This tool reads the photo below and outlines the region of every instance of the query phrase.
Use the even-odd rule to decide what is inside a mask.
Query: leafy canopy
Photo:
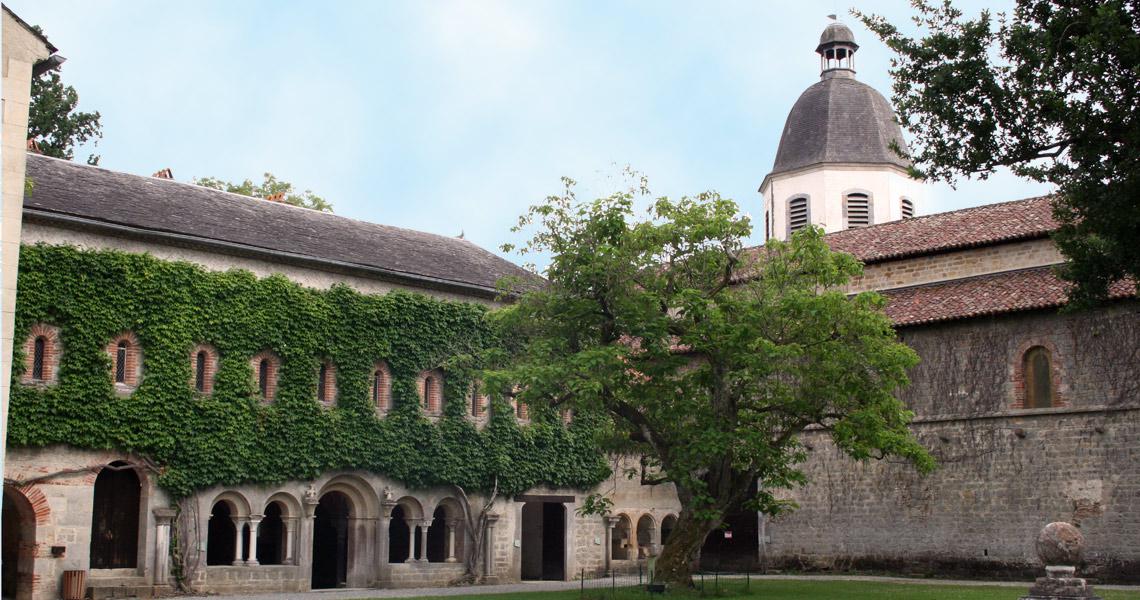
[[[33,77],[31,84],[31,99],[29,114],[28,138],[34,140],[44,155],[70,160],[74,158],[74,147],[90,140],[99,140],[102,136],[100,113],[78,111],[79,96],[74,87],[64,84],[58,71],[48,71],[37,77]],[[99,163],[99,156],[92,154],[87,159],[88,164],[95,165]],[[43,32],[39,27],[35,27],[36,32]]]
[[[646,219],[636,218],[634,204],[650,197],[644,179],[632,189],[590,202],[577,201],[572,180],[565,180],[565,192],[531,208],[516,227],[538,229],[521,251],[551,254],[547,286],[525,293],[515,304],[494,314],[512,353],[510,367],[488,376],[495,386],[518,385],[518,396],[536,411],[570,409],[609,416],[614,431],[645,457],[644,482],[674,482],[684,511],[658,566],[679,569],[678,581],[687,578],[687,560],[669,560],[671,549],[688,559],[728,508],[745,501],[771,514],[788,507],[772,493],[805,480],[797,465],[807,457],[796,436],[810,426],[827,430],[840,448],[856,459],[898,454],[929,470],[934,463],[907,430],[910,415],[893,393],[907,383],[906,370],[918,362],[915,354],[897,340],[877,293],[844,294],[843,285],[862,268],[852,256],[831,252],[817,229],[800,232],[788,243],[773,241],[760,250],[742,247],[751,227],[732,201],[710,192],[677,200],[653,199]],[[695,547],[677,531],[699,529]],[[748,499],[749,486],[760,478],[760,496]]]
[[[315,194],[308,189],[301,192],[296,191],[291,183],[279,180],[272,173],[266,172],[263,176],[263,183],[257,184],[248,179],[236,184],[220,179],[211,177],[195,178],[194,183],[201,186],[257,198],[274,198],[284,203],[299,207],[325,212],[333,212],[332,205],[322,197]]]
[[[952,182],[958,177],[987,176],[1003,165],[1019,176],[1057,185],[1055,213],[1063,225],[1055,239],[1071,262],[1062,274],[1077,284],[1071,295],[1076,304],[1089,304],[1105,297],[1111,283],[1129,276],[1140,282],[1140,165],[1140,0],[1071,1],[1067,0],[1019,0],[1011,15],[983,11],[975,18],[967,18],[947,0],[943,4],[912,0],[921,36],[911,37],[882,17],[855,12],[898,56],[892,62],[895,107],[903,124],[915,137],[915,162],[922,176]]]

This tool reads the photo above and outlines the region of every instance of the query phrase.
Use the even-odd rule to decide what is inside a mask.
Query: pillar
[[[612,571],[612,564],[613,558],[612,554],[613,542],[613,532],[614,528],[619,521],[619,517],[604,517],[605,531],[605,571],[608,576]]]
[[[430,520],[425,520],[420,522],[421,544],[421,557],[419,558],[419,562],[424,563],[428,562],[427,555],[428,531],[432,521]]]
[[[243,556],[245,553],[245,545],[244,526],[246,522],[246,518],[234,517],[231,519],[235,527],[236,536],[235,545],[235,554],[232,566],[243,566],[245,563]]]
[[[319,501],[315,492],[305,495],[303,502],[304,515],[300,522],[297,538],[296,556],[298,565],[307,581],[311,577],[313,544],[313,527],[315,515],[315,511]]]
[[[409,534],[409,542],[408,557],[405,561],[405,563],[412,563],[416,561],[415,551],[416,527],[415,523],[405,517],[405,521],[408,526]]]
[[[459,520],[448,520],[447,523],[447,555],[446,562],[452,563],[457,562],[455,543],[455,530],[459,524]]]
[[[251,515],[249,520],[250,528],[250,545],[249,558],[246,562],[246,566],[256,566],[260,564],[257,558],[258,538],[258,532],[261,521],[264,515],[258,514],[256,515]]]
[[[486,514],[486,524],[484,558],[484,577],[494,577],[493,564],[494,566],[494,525],[500,519],[499,514]]]
[[[167,585],[169,581],[169,563],[171,531],[172,521],[177,511],[170,508],[155,508],[153,512],[156,523],[154,571],[153,580],[153,585]]]
[[[661,534],[661,529],[660,525],[655,524],[651,530],[650,555],[652,556],[656,556],[660,555],[662,547]]]
[[[293,565],[295,560],[294,550],[296,533],[297,521],[297,517],[284,518],[285,534],[285,555],[282,562],[285,565]]]

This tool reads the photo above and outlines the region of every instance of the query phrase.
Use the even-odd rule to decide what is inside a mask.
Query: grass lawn
[[[730,599],[753,598],[779,600],[819,600],[832,599],[857,600],[1016,600],[1027,592],[1027,588],[996,586],[952,586],[851,581],[804,581],[774,580],[752,581],[746,591],[743,581],[720,581],[720,595],[714,591],[713,583],[707,579],[704,594],[698,590],[670,591],[663,596],[650,596],[639,589],[619,588],[615,593],[606,588],[567,591],[436,597],[429,600],[456,600],[460,598],[480,600],[692,600],[725,598]],[[1140,600],[1140,592],[1104,590],[1097,594],[1105,600]]]

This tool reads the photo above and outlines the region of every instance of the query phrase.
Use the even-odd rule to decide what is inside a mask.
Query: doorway
[[[313,538],[313,557],[311,587],[317,589],[345,587],[347,580],[349,533],[348,523],[351,510],[351,502],[345,494],[333,491],[323,495],[315,511]]]
[[[530,501],[524,504],[522,509],[521,538],[521,553],[522,565],[521,576],[523,580],[551,580],[560,581],[566,578],[565,558],[566,526],[566,508],[562,502]]]
[[[35,514],[31,504],[21,492],[5,485],[3,492],[2,523],[0,522],[2,529],[2,580],[0,586],[4,599],[26,600],[31,598],[34,569],[35,537]]]
[[[94,484],[90,560],[90,569],[136,568],[137,564],[141,491],[141,482],[133,467],[122,461],[116,461],[100,470]]]

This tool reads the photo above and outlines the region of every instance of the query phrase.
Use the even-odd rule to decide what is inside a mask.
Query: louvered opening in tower
[[[868,226],[872,224],[871,203],[869,195],[864,193],[850,193],[845,197],[846,215],[846,223],[848,229]]]
[[[789,235],[807,227],[809,220],[808,198],[804,197],[798,197],[790,200],[788,204],[788,227]]]
[[[901,214],[902,218],[910,218],[914,217],[914,205],[912,201],[908,198],[901,198]]]

